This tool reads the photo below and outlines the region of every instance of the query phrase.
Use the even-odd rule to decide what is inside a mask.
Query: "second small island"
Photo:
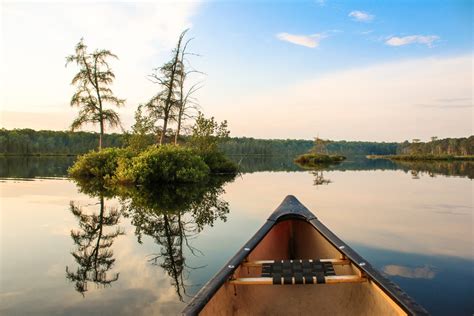
[[[299,165],[306,167],[317,167],[322,165],[326,165],[335,163],[339,163],[345,160],[346,158],[345,156],[333,154],[329,154],[325,146],[331,141],[321,139],[316,137],[314,141],[314,145],[312,149],[307,153],[297,156],[294,161]]]

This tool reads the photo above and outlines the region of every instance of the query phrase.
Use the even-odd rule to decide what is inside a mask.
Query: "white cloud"
[[[367,12],[356,10],[349,13],[348,16],[353,18],[353,20],[361,22],[369,22],[373,20],[375,16]]]
[[[439,40],[439,36],[433,35],[426,35],[428,36],[420,35],[409,35],[411,36],[400,37],[394,36],[387,39],[385,43],[390,46],[402,46],[410,44],[423,44],[429,47],[432,47],[433,42]]]
[[[278,39],[294,44],[312,48],[318,47],[321,40],[326,37],[326,36],[322,34],[302,35],[298,35],[286,33],[280,33],[276,35]]]

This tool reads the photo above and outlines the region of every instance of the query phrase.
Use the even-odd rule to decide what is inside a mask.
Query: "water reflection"
[[[474,178],[474,161],[455,161],[451,162],[447,161],[411,162],[393,162],[389,160],[381,159],[367,159],[363,156],[349,156],[345,161],[337,165],[333,165],[325,166],[324,170],[331,171],[350,171],[373,170],[402,170],[409,173],[413,173],[414,179],[418,178],[423,174],[427,174],[432,177],[439,175]],[[76,157],[25,157],[17,156],[15,157],[0,157],[0,178],[20,178],[51,177],[63,177],[67,176],[67,169],[71,166]],[[294,156],[290,154],[282,156],[234,156],[230,158],[238,163],[241,173],[250,173],[266,171],[270,171],[275,172],[280,171],[293,172],[304,171],[304,169],[298,166],[293,162]]]
[[[171,283],[181,301],[187,294],[187,288],[192,285],[186,283],[190,270],[201,268],[186,264],[185,251],[195,256],[202,255],[200,250],[192,246],[190,241],[207,226],[212,226],[216,220],[226,221],[229,210],[229,204],[219,197],[224,193],[223,184],[234,179],[227,177],[212,177],[207,183],[180,185],[158,185],[150,188],[146,187],[123,186],[111,187],[96,181],[77,181],[80,191],[91,196],[99,197],[100,214],[86,214],[83,209],[72,201],[70,206],[72,214],[78,219],[80,229],[71,231],[71,236],[78,249],[72,254],[79,266],[75,273],[66,267],[66,278],[75,283],[76,290],[82,294],[86,291],[88,281],[104,287],[118,280],[119,274],[115,273],[111,276],[107,276],[107,272],[113,267],[115,260],[111,249],[114,239],[125,232],[119,228],[107,233],[111,228],[118,224],[121,216],[128,218],[135,229],[135,233],[138,243],[142,243],[144,235],[150,237],[157,246],[156,251],[148,255],[148,261],[152,264],[160,267],[171,277]],[[112,209],[106,210],[104,203],[104,196],[117,198],[120,202],[120,209]]]
[[[420,174],[426,174],[430,176],[430,177],[434,177],[438,175],[467,177],[470,179],[474,179],[474,161],[428,161],[424,162],[408,161],[397,161],[396,163],[398,167],[406,172],[409,171],[414,179],[419,179]]]
[[[387,265],[382,268],[382,271],[386,274],[392,276],[398,276],[406,278],[419,279],[433,279],[437,272],[436,268],[428,265],[424,265],[420,267],[412,267],[397,265]]]
[[[472,297],[474,282],[472,248],[472,183],[466,176],[467,169],[461,169],[460,177],[437,176],[433,178],[421,173],[419,181],[412,181],[409,169],[388,161],[349,160],[321,171],[333,182],[319,191],[313,185],[314,176],[307,171],[293,172],[258,172],[244,175],[225,187],[226,194],[221,196],[218,183],[214,192],[222,203],[229,201],[231,212],[207,212],[206,200],[212,201],[212,189],[170,188],[163,187],[150,190],[128,188],[121,191],[96,184],[81,187],[81,192],[69,180],[1,181],[0,188],[1,246],[0,299],[0,315],[85,315],[89,314],[138,315],[176,315],[184,308],[173,285],[177,275],[189,294],[197,293],[199,284],[207,282],[265,221],[271,211],[287,193],[293,193],[328,226],[378,269],[386,271],[390,278],[434,315],[470,315],[474,309]],[[84,299],[65,278],[65,266],[74,273],[79,265],[69,251],[78,249],[71,239],[70,230],[81,231],[79,218],[71,213],[69,204],[71,200],[89,216],[94,212],[100,217],[100,195],[104,197],[104,213],[107,217],[113,207],[121,213],[120,223],[105,230],[112,234],[119,225],[128,234],[116,238],[109,250],[113,250],[114,266],[106,273],[109,279],[120,273],[119,279],[103,290],[95,291],[91,280]],[[172,242],[159,244],[148,229],[154,228],[155,219],[164,226],[166,216],[170,229],[157,232],[162,241],[169,235]],[[173,254],[175,271],[169,273],[160,266],[169,258]],[[42,168],[33,168],[23,172],[35,176]],[[142,224],[130,225],[131,220],[139,221],[138,215],[143,215]],[[184,228],[188,228],[186,239],[179,237]],[[434,278],[426,278],[432,275],[425,266],[434,269]],[[28,166],[18,164],[17,171]],[[2,175],[10,175],[0,167]],[[137,244],[138,235],[144,244]],[[263,163],[252,170],[265,167]],[[186,298],[181,286],[180,293]]]
[[[316,186],[323,185],[327,185],[332,182],[331,181],[330,179],[326,179],[322,170],[315,170],[311,171],[311,173],[314,177],[314,179],[313,184]]]
[[[71,253],[78,265],[76,272],[66,266],[66,278],[70,281],[75,283],[75,289],[83,295],[88,289],[88,282],[92,282],[98,287],[104,287],[109,286],[119,278],[119,273],[107,274],[113,268],[115,261],[111,248],[116,238],[125,232],[119,227],[115,227],[119,222],[121,215],[119,211],[115,208],[106,208],[103,195],[98,198],[99,212],[87,213],[82,206],[77,205],[74,201],[70,201],[70,211],[75,216],[79,223],[79,229],[75,229],[71,230],[71,237],[77,249]]]
[[[313,181],[313,185],[316,186],[327,185],[331,183],[332,181],[324,176],[324,170],[330,170],[335,167],[340,165],[342,163],[338,162],[333,162],[335,163],[323,163],[316,165],[311,166],[311,167],[300,165],[300,167],[304,170],[309,170],[309,173],[313,175],[314,179]]]
[[[183,295],[187,295],[187,286],[186,281],[189,275],[189,270],[200,268],[187,265],[183,250],[186,247],[192,255],[203,255],[200,251],[191,245],[189,240],[194,237],[208,225],[212,226],[215,220],[219,219],[226,222],[229,207],[228,203],[219,197],[224,193],[222,186],[230,178],[213,178],[206,184],[185,185],[175,186],[171,185],[163,186],[158,186],[152,189],[142,188],[128,188],[121,192],[122,196],[122,209],[126,217],[130,217],[139,243],[143,242],[141,236],[146,235],[152,238],[158,247],[157,252],[149,255],[149,261],[163,268],[171,278],[171,282],[180,300],[183,300]]]
[[[0,156],[0,178],[21,178],[56,177],[63,177],[67,175],[67,170],[73,163],[76,157],[66,156],[49,157],[21,156]]]

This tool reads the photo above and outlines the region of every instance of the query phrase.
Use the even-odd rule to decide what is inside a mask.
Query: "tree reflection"
[[[186,264],[185,250],[194,255],[202,254],[199,250],[193,247],[189,241],[207,226],[212,226],[215,220],[219,219],[225,221],[229,212],[228,203],[219,197],[224,191],[222,186],[229,178],[220,178],[212,178],[208,184],[203,184],[172,186],[174,185],[158,186],[152,189],[142,188],[129,188],[121,192],[123,211],[125,215],[131,218],[131,222],[135,227],[135,233],[140,244],[144,235],[150,236],[159,247],[158,251],[150,255],[150,262],[163,268],[172,279],[172,283],[180,300],[186,295],[188,285],[186,281],[190,271],[200,267],[192,267]]]
[[[411,173],[413,179],[419,179],[421,174],[426,174],[432,177],[436,177],[436,175],[454,176],[467,177],[470,179],[474,179],[474,161],[396,161],[396,163],[399,168]]]
[[[310,173],[314,176],[313,184],[316,186],[323,185],[327,185],[332,182],[330,181],[332,180],[328,179],[325,178],[322,170],[315,170]]]
[[[73,201],[70,202],[70,211],[78,221],[80,228],[71,230],[71,237],[77,249],[71,253],[78,265],[75,271],[66,266],[66,278],[70,281],[75,283],[75,289],[84,296],[84,294],[88,289],[88,282],[93,282],[96,286],[101,287],[109,286],[119,278],[119,273],[114,273],[110,275],[108,271],[113,268],[115,261],[111,248],[116,237],[124,234],[123,228],[115,227],[119,222],[121,215],[120,211],[116,208],[106,208],[104,196],[106,190],[96,183],[90,183],[91,186],[87,187],[81,186],[81,192],[88,192],[91,196],[98,195],[98,203],[93,205],[99,205],[99,212],[88,213],[83,207],[78,205]]]
[[[329,185],[332,181],[329,179],[325,178],[324,173],[324,171],[329,169],[330,168],[335,165],[339,165],[339,163],[322,163],[317,165],[309,167],[301,166],[303,168],[310,171],[314,178],[313,183],[314,186]]]
[[[148,261],[164,269],[169,276],[178,296],[182,301],[189,286],[186,282],[191,270],[199,268],[187,265],[185,254],[200,255],[200,251],[192,246],[190,241],[207,226],[212,226],[216,220],[226,221],[229,210],[229,204],[220,198],[224,191],[223,184],[234,179],[232,177],[211,177],[207,183],[196,184],[164,185],[157,185],[153,187],[146,187],[106,186],[102,183],[96,181],[82,180],[75,180],[81,192],[99,198],[100,210],[98,214],[88,214],[79,206],[72,202],[70,207],[72,214],[79,220],[79,230],[71,230],[71,237],[78,248],[72,254],[79,266],[75,272],[66,267],[66,278],[75,283],[76,290],[84,295],[87,290],[87,282],[93,282],[98,285],[107,286],[118,280],[119,274],[115,273],[111,275],[107,273],[113,266],[115,261],[111,247],[115,238],[125,233],[119,228],[114,228],[119,222],[122,215],[131,219],[139,243],[141,243],[144,235],[149,236],[158,246],[157,252],[150,254]],[[104,204],[104,197],[118,197],[122,209],[106,208]]]

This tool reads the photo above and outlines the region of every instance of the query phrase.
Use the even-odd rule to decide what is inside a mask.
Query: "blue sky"
[[[472,52],[472,1],[335,1],[327,0],[322,6],[316,1],[255,1],[210,2],[205,4],[193,20],[192,36],[197,38],[194,44],[194,49],[206,57],[206,68],[237,72],[239,79],[246,77],[245,86],[284,84],[338,70],[394,60],[436,55],[443,56]],[[320,33],[326,36],[314,50],[279,40],[275,35],[283,32],[301,35],[307,35]],[[395,47],[384,44],[387,38],[395,36],[403,37],[411,35],[438,36],[439,40],[434,41],[431,47],[421,44],[413,44]],[[357,21],[347,15],[354,11],[362,11],[374,16],[370,22]],[[252,69],[252,76],[247,76],[241,67]]]
[[[68,105],[72,89],[69,85],[74,69],[64,69],[64,57],[70,53],[81,36],[91,48],[107,48],[118,54],[121,60],[113,64],[117,75],[115,90],[119,96],[127,99],[127,105],[121,112],[126,128],[133,123],[133,114],[138,104],[144,102],[157,90],[146,78],[153,68],[166,61],[178,35],[184,28],[190,28],[189,36],[194,38],[190,49],[202,56],[191,58],[192,66],[206,73],[203,86],[198,95],[204,113],[228,120],[233,135],[269,138],[310,138],[317,134],[333,139],[384,140],[402,141],[413,138],[464,136],[472,133],[472,117],[473,1],[220,1],[193,2],[147,1],[143,2],[81,1],[71,3],[2,1],[2,83],[0,125],[9,128],[22,127],[67,129],[75,113]]]

